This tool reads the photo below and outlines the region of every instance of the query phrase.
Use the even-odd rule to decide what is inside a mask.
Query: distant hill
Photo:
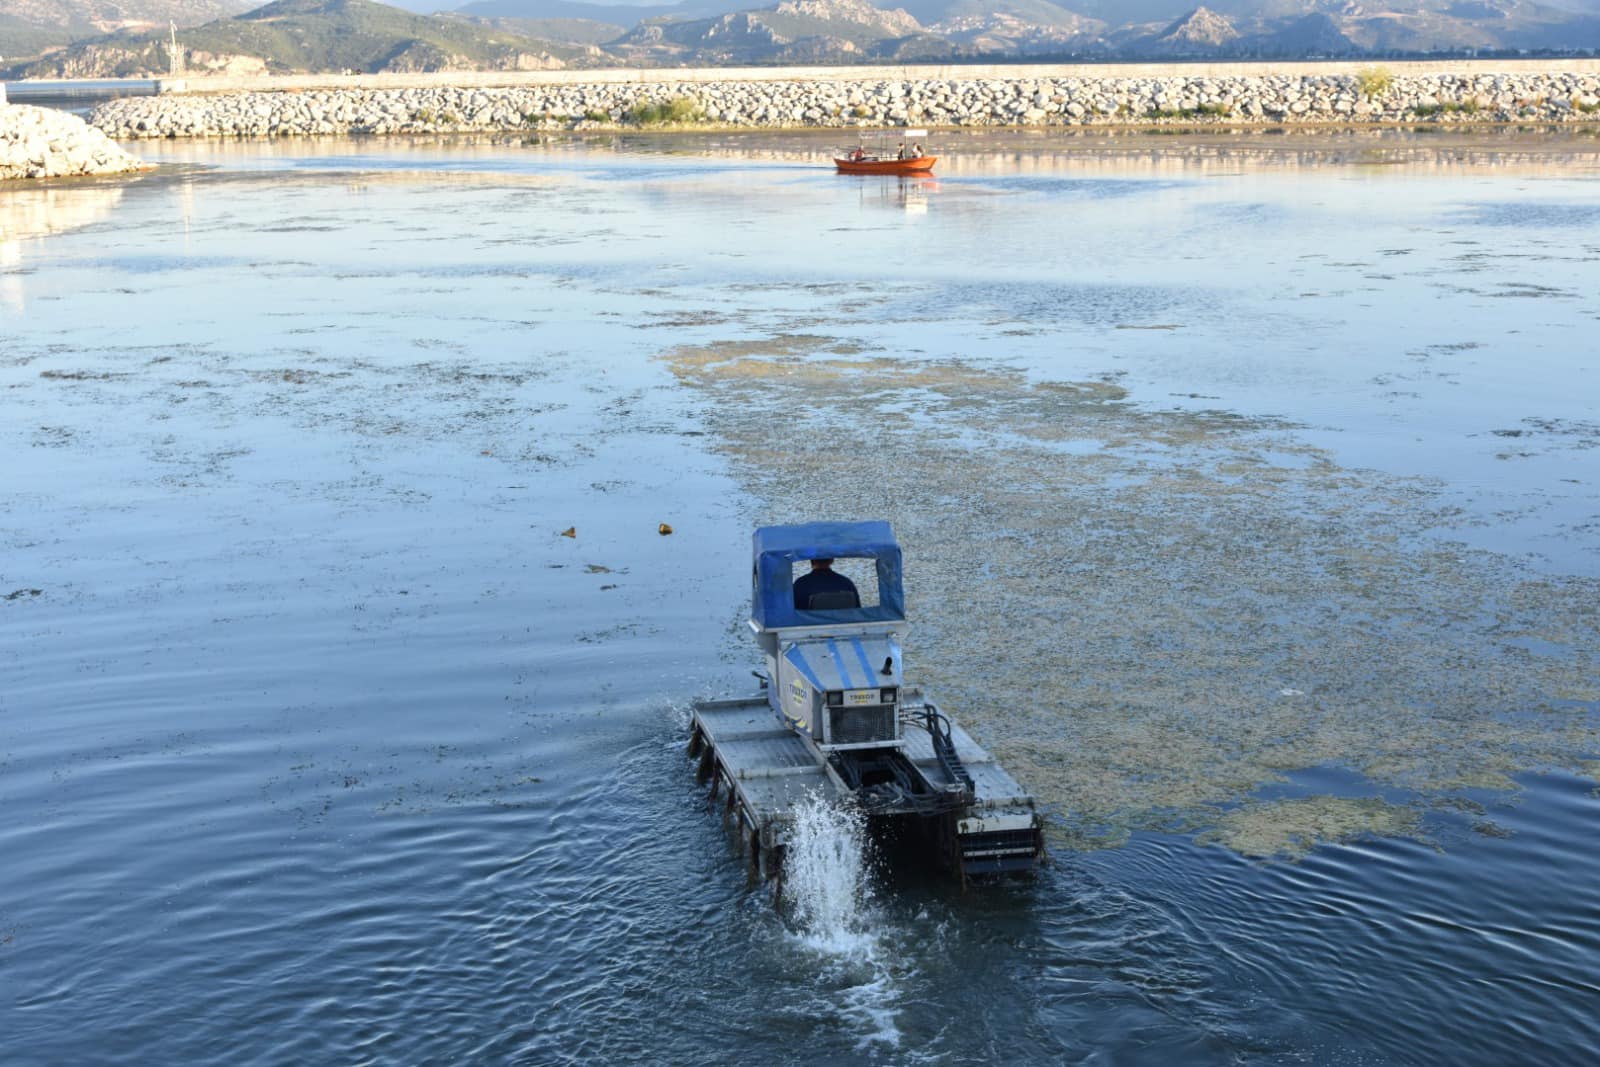
[[[1361,9],[1356,14],[1336,20],[1339,29],[1360,50],[1368,52],[1425,52],[1479,50],[1571,50],[1600,48],[1600,15],[1574,13],[1547,3],[1535,3],[1524,0],[1412,0],[1393,0],[1382,9]]]
[[[1523,51],[1592,53],[1600,49],[1600,17],[1529,0],[1210,0],[1204,8],[1178,0],[1073,0],[1074,9],[1092,13],[1123,11],[1133,16],[1107,30],[1109,54],[1115,57],[1220,58],[1274,58],[1468,54]],[[1559,0],[1571,7],[1600,8],[1600,0]]]
[[[50,49],[62,47],[72,40],[72,33],[65,27],[35,24],[8,14],[0,14],[0,69],[6,65],[7,57],[31,57],[40,55]]]
[[[254,5],[247,0],[4,0],[4,17],[32,25],[65,27],[75,32],[109,33],[120,30],[145,30],[168,27],[173,21],[181,28],[244,12]]]
[[[1200,9],[1190,0],[1070,0],[1070,9],[1106,22],[1113,53],[1146,56],[1183,53],[1223,56],[1307,56],[1458,53],[1527,50],[1592,51],[1600,48],[1600,0],[1274,0],[1210,0]],[[1226,21],[1238,35],[1231,42],[1208,44],[1201,33],[1157,43],[1174,26],[1201,12]]]
[[[168,28],[173,23],[184,28],[242,12],[253,6],[251,0],[4,0],[0,12],[0,58],[0,67],[22,58],[38,56],[76,41],[122,31],[151,31]]]
[[[567,18],[623,25],[630,28],[644,21],[664,19],[686,20],[713,17],[739,10],[741,5],[731,0],[683,0],[677,3],[653,3],[637,4],[580,2],[576,0],[473,0],[456,9],[460,14],[486,18],[548,19]]]
[[[1202,6],[1196,8],[1174,21],[1161,31],[1138,42],[1137,49],[1141,54],[1173,58],[1206,57],[1224,53],[1242,36],[1229,19]]]
[[[598,46],[622,36],[629,29],[628,25],[575,18],[523,18],[474,16],[461,11],[441,13],[440,17],[459,19],[492,29],[554,43],[584,46]]]
[[[924,24],[929,32],[947,40],[958,53],[977,54],[1023,55],[1044,52],[1092,52],[1097,48],[1106,24],[1046,0],[911,0],[901,6]]]
[[[838,61],[842,57],[865,59],[902,58],[909,54],[933,56],[949,52],[949,46],[924,30],[914,17],[900,9],[884,10],[861,0],[784,0],[773,7],[738,12],[704,20],[650,20],[607,46],[607,51],[622,58],[646,57],[651,61],[711,63]]]
[[[925,25],[931,25],[959,18],[979,18],[999,16],[1013,17],[1036,25],[1073,25],[1094,21],[1077,12],[1047,0],[910,0],[903,2],[895,1],[894,6],[901,8]]]
[[[1341,29],[1339,24],[1329,15],[1320,12],[1303,16],[1276,30],[1256,35],[1247,42],[1248,48],[1240,50],[1265,57],[1283,57],[1310,56],[1336,58],[1352,57],[1362,51]]]
[[[768,7],[744,8],[735,0],[687,0],[634,6],[565,0],[440,0],[441,15],[420,15],[375,0],[283,0],[231,17],[244,0],[0,0],[0,75],[40,77],[148,76],[169,71],[168,21],[178,21],[181,56],[190,72],[395,71],[682,65],[882,63],[1040,58],[1070,60],[1358,57],[1536,52],[1600,54],[1600,0],[1209,0],[1201,7],[1188,0],[901,0],[783,0]],[[416,7],[428,0],[398,0]]]
[[[178,41],[187,71],[265,72],[416,71],[471,69],[556,69],[590,57],[587,49],[541,41],[457,19],[414,15],[372,0],[278,0],[237,17],[215,20],[180,32]],[[79,43],[12,73],[13,77],[131,77],[161,75],[170,71],[167,32],[151,33],[120,33]]]

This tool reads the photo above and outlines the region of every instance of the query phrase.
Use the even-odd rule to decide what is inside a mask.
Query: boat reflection
[[[865,207],[900,210],[907,214],[918,215],[927,213],[931,197],[937,195],[941,188],[939,180],[930,176],[885,176],[878,180],[867,180],[860,183],[860,204]]]

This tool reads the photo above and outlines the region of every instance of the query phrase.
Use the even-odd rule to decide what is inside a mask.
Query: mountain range
[[[1600,51],[1600,0],[1215,0],[1199,8],[1183,0],[899,0],[785,0],[760,8],[740,7],[740,0],[680,0],[676,3],[609,4],[561,0],[396,0],[414,10],[370,0],[280,0],[255,8],[249,0],[7,0],[0,16],[0,77],[95,77],[227,73],[571,68],[617,66],[943,62],[1055,59],[1095,61],[1449,55],[1494,53],[1595,54]]]

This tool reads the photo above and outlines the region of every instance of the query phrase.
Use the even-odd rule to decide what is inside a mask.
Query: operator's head
[[[832,558],[821,558],[817,559],[812,559],[810,562],[812,570],[824,570],[829,569],[834,561]]]

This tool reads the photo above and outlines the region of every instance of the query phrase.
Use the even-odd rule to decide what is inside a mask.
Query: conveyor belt
[[[949,729],[957,754],[973,779],[977,806],[993,808],[1032,807],[1032,797],[995,760],[993,756],[980,746],[956,722],[950,722]],[[921,728],[909,727],[904,730],[904,746],[902,750],[907,759],[935,780],[942,776],[942,771],[929,734]]]

